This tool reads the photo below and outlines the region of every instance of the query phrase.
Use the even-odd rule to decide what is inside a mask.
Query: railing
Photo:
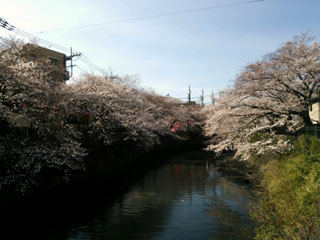
[[[305,133],[311,135],[312,135],[318,138],[319,140],[320,138],[320,127],[319,125],[315,125],[313,126],[306,126],[305,129]]]

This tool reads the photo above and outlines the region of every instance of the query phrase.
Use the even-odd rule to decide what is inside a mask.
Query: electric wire
[[[102,68],[98,66],[88,58],[84,55],[83,54],[80,56],[80,60],[88,65],[94,69],[105,75],[108,73]]]
[[[128,22],[143,20],[148,19],[159,18],[168,16],[179,15],[196,12],[203,11],[205,11],[220,8],[225,8],[240,5],[248,4],[265,1],[263,0],[251,0],[253,1],[249,1],[234,3],[227,4],[215,6],[200,8],[186,10],[160,14],[153,15],[140,17],[130,18],[112,21],[93,24],[84,25],[68,27],[64,28],[58,28],[49,30],[45,30],[34,33],[44,33],[51,32],[64,31],[77,29],[86,28],[96,27],[106,25],[121,23]]]
[[[54,43],[48,41],[35,36],[20,29],[8,23],[5,19],[1,18],[0,19],[0,26],[4,28],[9,31],[22,36],[32,41],[40,43],[44,45],[47,45],[60,50],[64,52],[68,52],[69,50],[69,49]]]
[[[88,72],[79,66],[77,65],[74,66],[77,67],[83,74],[87,74]]]
[[[9,31],[24,37],[30,40],[31,41],[42,44],[50,48],[54,48],[55,49],[66,53],[70,51],[70,49],[54,43],[48,41],[33,35],[8,23],[5,19],[0,17],[0,27],[2,27]],[[104,75],[106,75],[106,71],[97,65],[88,58],[82,54],[80,56],[80,60],[81,60],[92,68],[96,70]]]
[[[147,19],[158,18],[168,16],[185,14],[195,12],[208,10],[220,8],[224,8],[238,5],[249,4],[257,2],[261,2],[264,0],[251,0],[253,1],[248,1],[221,5],[202,8],[191,9],[187,10],[161,14],[154,15],[141,17],[131,18],[114,21],[87,25],[64,28],[54,29],[45,31],[35,32],[38,33],[42,33],[68,30],[84,28],[94,27],[111,24],[135,21]],[[27,38],[32,41],[43,44],[50,48],[54,48],[63,52],[69,52],[69,48],[64,47],[60,45],[53,43],[35,36],[20,29],[10,24],[4,19],[0,17],[0,26],[10,31]],[[106,75],[106,71],[98,66],[93,62],[81,53],[80,60],[87,64],[92,68],[105,75]]]

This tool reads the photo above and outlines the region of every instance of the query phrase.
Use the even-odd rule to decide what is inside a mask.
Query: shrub
[[[294,148],[289,155],[284,156],[277,160],[273,160],[266,164],[263,182],[266,191],[262,193],[263,198],[258,206],[252,212],[252,217],[258,221],[259,225],[256,230],[256,239],[320,239],[320,141],[312,136],[302,135],[294,142]]]

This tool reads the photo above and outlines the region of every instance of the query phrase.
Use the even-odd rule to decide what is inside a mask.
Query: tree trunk
[[[301,118],[302,116],[304,126],[308,126],[312,125],[312,121],[309,115],[309,111],[305,111],[301,114]]]

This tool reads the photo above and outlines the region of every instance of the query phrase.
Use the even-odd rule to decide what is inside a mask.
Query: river
[[[255,195],[248,187],[232,182],[221,176],[216,170],[212,155],[200,151],[180,153],[170,156],[166,163],[149,170],[129,184],[110,194],[101,194],[89,197],[86,193],[75,198],[62,200],[64,207],[59,206],[59,201],[55,207],[51,202],[49,207],[43,202],[41,207],[32,208],[22,217],[10,216],[11,222],[9,228],[12,236],[18,233],[25,239],[64,239],[73,240],[80,239],[84,240],[91,239],[138,239],[167,240],[180,239],[184,240],[209,239],[237,240],[246,239],[252,239],[254,226],[249,216],[249,207],[255,203]]]

